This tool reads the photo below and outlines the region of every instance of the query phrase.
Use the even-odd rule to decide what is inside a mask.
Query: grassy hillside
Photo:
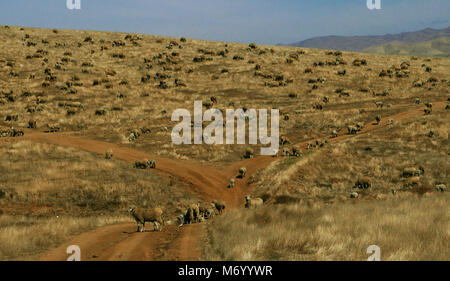
[[[395,119],[367,134],[352,135],[348,139],[303,150],[300,157],[280,157],[250,177],[248,184],[253,186],[252,196],[261,196],[268,206],[250,213],[242,210],[227,214],[212,224],[205,254],[208,259],[363,259],[360,248],[344,256],[341,249],[356,245],[362,247],[373,240],[365,238],[377,223],[384,225],[377,237],[398,232],[397,241],[407,236],[413,248],[403,248],[407,253],[395,252],[393,241],[386,241],[388,257],[395,259],[442,259],[448,236],[446,214],[447,193],[434,190],[437,184],[449,185],[448,111],[442,106],[449,99],[450,59],[331,51],[326,50],[207,41],[122,33],[28,28],[1,26],[0,34],[0,131],[13,127],[20,129],[27,127],[30,121],[36,121],[38,132],[58,127],[56,138],[72,135],[101,140],[179,161],[184,164],[195,163],[226,169],[229,164],[241,160],[248,145],[174,145],[169,137],[176,122],[170,121],[174,109],[185,108],[192,111],[195,100],[202,100],[205,106],[224,110],[242,108],[265,109],[276,108],[280,110],[280,134],[290,139],[291,144],[305,141],[330,139],[334,130],[347,135],[347,128],[358,123],[369,124],[379,117],[384,121],[399,113],[417,112],[405,119]],[[39,240],[24,243],[22,248],[14,250],[15,239],[22,241],[28,232],[49,233],[50,242],[42,244],[41,250],[63,240],[77,229],[73,225],[89,228],[122,220],[122,212],[130,205],[146,207],[163,206],[167,214],[176,214],[189,203],[197,202],[197,198],[176,178],[135,169],[128,163],[75,149],[25,141],[18,137],[0,137],[0,225],[9,231],[0,233],[1,237],[11,237],[7,245],[0,242],[0,256],[9,257],[39,251]],[[47,223],[60,215],[73,219],[71,228],[52,239]],[[403,168],[423,166],[425,172],[417,183],[410,185],[401,175]],[[372,187],[362,190],[353,187],[360,177],[371,177]],[[425,103],[434,103],[432,114],[424,114]],[[253,242],[248,252],[242,252],[244,241]],[[281,252],[260,252],[262,248],[275,249],[279,246]],[[261,239],[252,239],[253,230],[257,229]],[[380,206],[376,216],[369,217],[380,201]],[[360,194],[357,200],[349,196],[355,190]],[[395,209],[396,199],[407,198]],[[128,137],[135,130],[140,132],[137,138]],[[304,231],[309,231],[307,236],[297,239]],[[353,229],[356,220],[362,227]],[[440,51],[438,42],[432,47]],[[92,217],[93,221],[79,219]],[[282,237],[275,235],[275,228]]]
[[[438,260],[449,260],[449,223],[448,209],[449,195],[431,194],[425,197],[390,198],[386,200],[369,202],[362,204],[351,202],[324,205],[312,208],[300,203],[284,205],[268,206],[255,210],[240,210],[216,219],[209,228],[208,237],[209,244],[204,251],[205,258],[209,260],[291,260],[295,261],[328,260],[363,261],[368,259],[367,248],[371,245],[377,245],[380,249],[380,258],[385,261]]]
[[[363,50],[363,52],[384,54],[397,55],[413,55],[429,57],[450,57],[450,37],[444,37],[428,41],[415,43],[406,43],[397,41],[384,44],[376,46],[372,46],[367,48]]]

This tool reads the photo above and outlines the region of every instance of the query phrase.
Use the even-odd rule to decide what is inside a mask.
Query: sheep
[[[376,124],[379,125],[381,121],[381,117],[382,116],[378,115],[376,117]]]
[[[231,178],[229,182],[228,188],[233,188],[235,183],[235,179],[233,178]]]
[[[113,156],[113,151],[112,149],[108,149],[105,154],[105,159],[111,159]]]
[[[47,132],[58,132],[60,129],[59,125],[54,123],[48,123],[47,126],[48,130],[44,131]]]
[[[358,198],[359,196],[360,195],[356,192],[352,192],[351,194],[350,192],[350,198]]]
[[[433,111],[429,108],[425,108],[424,110],[424,114],[426,115],[430,115],[432,112]]]
[[[380,101],[376,101],[378,102],[375,102],[377,108],[383,108],[384,104],[384,103]]]
[[[357,131],[361,131],[364,127],[364,123],[360,122],[357,122],[355,126],[356,126],[357,130]]]
[[[184,224],[190,224],[194,222],[194,212],[192,208],[188,207],[185,212],[183,218],[184,216]]]
[[[239,167],[239,172],[238,177],[240,178],[244,178],[247,172],[247,171],[246,167],[241,167],[240,169]]]
[[[155,231],[156,229],[161,232],[162,228],[158,227],[158,223],[162,226],[166,224],[165,223],[162,214],[163,216],[163,211],[161,208],[157,207],[152,209],[146,210],[141,209],[135,210],[137,209],[132,207],[128,211],[136,221],[137,225],[137,232],[144,232],[145,230],[145,222],[153,222]],[[142,225],[142,227],[139,226]]]
[[[282,145],[288,144],[290,143],[289,139],[285,136],[280,136],[279,140],[279,144]]]
[[[315,143],[313,142],[308,142],[307,147],[307,149],[311,149],[316,147]]]
[[[402,172],[402,177],[409,178],[407,177],[419,176],[423,174],[424,174],[424,168],[420,166],[419,168],[411,167],[404,168]]]
[[[215,207],[211,208],[206,209],[205,214],[205,218],[208,219],[214,218],[215,214]]]
[[[176,217],[176,221],[179,223],[178,227],[180,227],[184,225],[185,221],[185,212],[184,214],[180,214],[180,215]]]
[[[14,127],[11,127],[10,133],[11,137],[23,136],[24,134],[24,132],[20,130],[15,130]]]
[[[32,119],[30,120],[29,120],[28,124],[28,128],[33,129],[37,128],[36,121],[37,120]]]
[[[248,194],[245,198],[246,202],[245,204],[245,208],[250,208],[248,209],[256,208],[263,205],[263,199],[259,198],[253,198],[252,200]]]
[[[222,214],[226,207],[225,203],[222,201],[218,200],[214,200],[210,202],[215,205],[215,207],[219,214]]]
[[[199,212],[200,216],[204,217],[204,218],[208,219],[214,216],[214,212],[215,206],[213,203],[209,202],[198,203]]]
[[[198,222],[200,215],[199,207],[198,204],[190,204],[188,207],[186,215],[187,214],[189,218],[189,223],[193,223]]]
[[[416,177],[412,177],[405,179],[404,184],[405,187],[415,186],[419,185],[420,181],[420,177],[418,176],[414,176]]]
[[[343,76],[346,74],[346,70],[345,69],[341,71],[338,71],[337,74]]]
[[[290,156],[291,154],[291,152],[289,148],[283,148],[282,153],[283,156]]]
[[[152,159],[148,160],[147,159],[147,164],[148,168],[156,168],[156,161]]]
[[[349,134],[356,134],[358,130],[358,128],[356,126],[352,125],[347,127],[348,133]]]
[[[444,184],[439,184],[435,185],[435,190],[439,192],[445,192],[446,190],[446,185]]]
[[[420,99],[418,98],[416,98],[414,102],[416,104],[420,104]]]
[[[0,131],[0,137],[6,137],[10,135],[10,131],[8,130],[4,131]]]
[[[357,182],[356,182],[354,187],[366,189],[366,188],[370,188],[371,186],[371,178],[369,177],[363,177],[359,179],[358,178]]]
[[[432,107],[432,103],[429,103],[427,102],[423,104],[426,106],[426,107],[431,109]]]
[[[300,155],[300,148],[298,146],[294,145],[292,148],[292,156],[300,157],[301,153]]]
[[[134,164],[134,167],[140,169],[146,169],[148,164],[147,165],[147,161],[145,160],[142,161],[136,160]]]
[[[330,137],[333,138],[339,137],[338,136],[338,134],[336,130],[333,130]]]
[[[254,152],[252,148],[247,148],[245,154],[244,153],[244,158],[253,158],[254,154]]]

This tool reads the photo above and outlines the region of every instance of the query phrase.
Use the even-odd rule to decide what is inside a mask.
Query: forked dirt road
[[[189,191],[204,200],[220,199],[226,202],[228,210],[243,207],[245,195],[251,193],[252,185],[247,182],[252,174],[265,167],[278,157],[261,156],[236,162],[225,169],[220,170],[210,166],[200,166],[192,162],[173,160],[147,154],[146,152],[114,144],[61,133],[45,133],[32,130],[25,130],[25,134],[22,138],[33,142],[48,143],[87,151],[104,155],[105,151],[111,147],[114,151],[114,157],[131,163],[144,158],[151,158],[156,160],[156,169],[152,170],[160,174],[173,176],[186,185]],[[40,256],[40,260],[66,260],[68,256],[66,250],[69,245],[77,245],[81,248],[81,260],[198,260],[201,256],[201,249],[199,245],[204,233],[205,223],[189,225],[178,228],[172,225],[166,227],[162,232],[154,232],[136,233],[136,223],[123,223],[99,228],[77,236],[67,243]],[[418,106],[414,109],[384,118],[379,125],[374,124],[375,120],[366,124],[363,130],[354,135],[349,135],[344,131],[339,132],[339,136],[328,140],[332,143],[337,142],[374,131],[388,124],[388,120],[392,119],[396,122],[416,116],[424,114],[423,107]],[[247,166],[247,176],[242,180],[237,180],[234,188],[230,189],[226,188],[229,179],[236,175],[240,166]],[[435,111],[445,108],[446,102],[438,102],[433,105]],[[297,144],[302,149],[306,148],[308,141]]]

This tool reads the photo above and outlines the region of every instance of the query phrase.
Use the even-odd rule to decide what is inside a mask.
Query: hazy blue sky
[[[297,42],[311,37],[327,35],[370,35],[414,31],[428,27],[441,28],[450,26],[450,0],[381,0],[382,10],[369,10],[366,6],[366,0],[313,0],[309,1],[297,0],[81,0],[82,10],[67,10],[65,0],[0,0],[0,24],[37,27],[100,30],[132,32],[223,41],[252,42],[269,44]]]

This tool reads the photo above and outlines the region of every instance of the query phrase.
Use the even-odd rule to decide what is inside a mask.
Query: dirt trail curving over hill
[[[132,163],[136,160],[147,158],[155,159],[157,164],[156,169],[152,170],[163,175],[173,176],[186,185],[190,192],[205,200],[220,199],[226,202],[228,209],[243,207],[244,202],[243,197],[251,192],[253,186],[248,183],[250,176],[277,159],[277,157],[261,156],[236,162],[224,169],[219,169],[209,166],[200,166],[192,161],[185,161],[173,160],[152,155],[139,150],[102,141],[88,139],[63,133],[45,133],[26,129],[24,139],[36,142],[47,143],[69,147],[103,155],[107,149],[113,148],[115,158]],[[143,233],[136,233],[136,223],[125,223],[100,228],[84,233],[75,237],[67,243],[40,256],[41,260],[67,260],[66,248],[70,245],[77,245],[81,248],[81,260],[198,260],[202,254],[198,244],[203,235],[205,224],[186,225],[180,228],[172,225],[167,227],[161,232],[150,231]],[[344,131],[339,132],[339,136],[328,140],[332,143],[343,141],[349,138],[372,132],[389,124],[387,120],[392,119],[396,122],[423,114],[423,107],[417,107],[413,110],[407,111],[388,117],[384,117],[378,126],[373,121],[365,125],[363,130],[355,135],[349,135]],[[247,176],[243,179],[237,179],[235,187],[231,189],[226,188],[230,178],[236,175],[240,166],[247,166]],[[446,102],[438,102],[433,105],[434,111],[444,109]],[[306,148],[308,141],[296,144],[303,149]]]

